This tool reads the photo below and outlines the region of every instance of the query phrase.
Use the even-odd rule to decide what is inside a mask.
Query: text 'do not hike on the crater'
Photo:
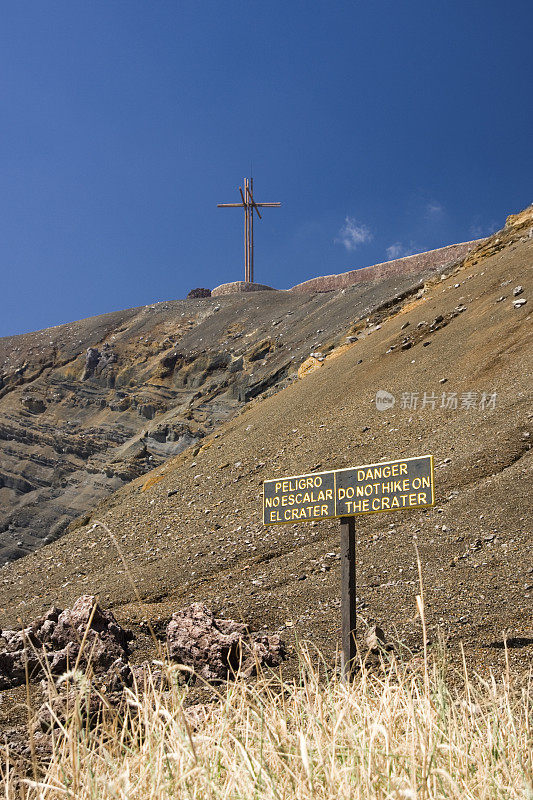
[[[433,455],[422,456],[317,473],[268,480],[264,482],[263,504],[263,520],[266,525],[281,524],[408,509],[430,507],[434,502]]]

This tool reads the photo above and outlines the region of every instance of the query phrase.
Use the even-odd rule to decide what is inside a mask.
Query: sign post
[[[342,617],[341,638],[342,642],[341,667],[343,677],[348,680],[352,677],[356,658],[356,554],[355,521],[354,517],[341,517],[340,555],[341,559],[341,611]]]
[[[356,654],[356,563],[355,516],[390,511],[427,508],[435,504],[433,455],[422,456],[317,473],[266,480],[263,487],[263,521],[265,525],[292,524],[301,521],[341,518],[341,558],[342,668],[344,680],[350,680],[354,670]]]

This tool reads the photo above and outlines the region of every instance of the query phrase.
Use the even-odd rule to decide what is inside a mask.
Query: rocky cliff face
[[[0,339],[0,564],[19,557],[60,536],[73,521],[110,493],[197,442],[253,399],[284,386],[296,377],[298,369],[313,351],[326,352],[379,306],[419,285],[428,271],[415,275],[386,277],[377,285],[361,285],[326,294],[263,291],[219,297],[174,301],[113,313],[33,333]]]

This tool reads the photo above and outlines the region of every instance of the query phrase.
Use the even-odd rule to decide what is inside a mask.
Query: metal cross
[[[244,220],[244,253],[245,275],[245,282],[254,282],[254,250],[253,231],[254,209],[260,219],[262,218],[258,208],[262,207],[277,207],[281,206],[281,202],[263,203],[256,203],[253,197],[253,178],[244,178],[244,190],[239,186],[242,203],[216,204],[220,208],[244,208],[245,213]]]

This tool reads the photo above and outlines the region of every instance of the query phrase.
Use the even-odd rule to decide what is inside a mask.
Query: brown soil
[[[54,603],[64,607],[85,591],[98,594],[103,605],[111,605],[120,623],[136,628],[138,659],[153,651],[140,623],[147,618],[161,629],[174,610],[201,599],[217,613],[281,633],[288,644],[307,639],[332,659],[339,642],[339,523],[334,521],[265,527],[260,519],[263,479],[432,453],[436,462],[436,506],[428,510],[357,517],[359,630],[375,621],[416,654],[423,644],[415,597],[419,591],[414,539],[418,542],[423,571],[429,640],[435,645],[441,632],[455,657],[462,641],[470,667],[481,671],[509,669],[524,671],[531,667],[533,651],[533,569],[531,523],[531,343],[533,240],[525,228],[502,233],[443,280],[435,279],[420,298],[390,308],[380,327],[362,324],[359,341],[274,396],[251,401],[241,413],[204,439],[199,453],[191,447],[155,471],[122,488],[93,513],[91,523],[0,571],[0,623],[12,626],[19,617],[27,620]],[[373,398],[381,388],[397,397],[393,410],[377,412]],[[441,408],[441,393],[458,393],[458,409]],[[120,546],[127,570],[111,538],[93,522],[98,518],[108,525]],[[401,408],[402,393],[419,393],[417,409]],[[477,408],[461,408],[461,394],[475,391]],[[513,308],[513,287],[522,284],[525,306]],[[424,392],[437,395],[436,407],[420,408]],[[496,395],[496,407],[478,407],[483,393]],[[406,335],[413,341],[409,349],[400,349]],[[135,600],[132,580],[143,601]]]
[[[170,301],[87,319],[43,331],[0,339],[0,565],[18,558],[59,537],[105,497],[211,434],[251,399],[276,391],[297,377],[298,366],[314,351],[335,347],[354,323],[367,317],[376,307],[414,290],[429,273],[427,269],[415,275],[393,273],[377,283],[361,283],[342,292],[301,294],[265,291],[214,298]]]

